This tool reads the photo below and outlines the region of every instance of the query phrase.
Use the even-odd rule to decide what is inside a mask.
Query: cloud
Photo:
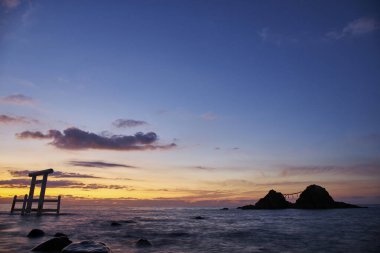
[[[148,124],[146,123],[148,122],[143,121],[128,119],[118,119],[113,122],[113,125],[118,128],[127,128],[139,126]]]
[[[208,170],[206,171],[214,170],[214,168],[202,166],[193,166],[189,168],[200,170]]]
[[[326,36],[327,38],[332,39],[338,40],[347,37],[354,37],[364,35],[375,31],[379,29],[380,27],[380,23],[376,20],[372,18],[364,17],[357,19],[347,24],[346,26],[339,30],[334,30],[327,33]]]
[[[32,105],[36,103],[36,102],[33,98],[20,94],[16,94],[7,96],[3,97],[0,97],[0,103],[4,104],[23,105]]]
[[[280,172],[280,176],[283,177],[294,176],[305,175],[328,174],[339,174],[370,175],[380,175],[380,164],[357,164],[359,165],[345,166],[296,166],[292,166],[285,168]]]
[[[60,178],[102,178],[96,176],[85,174],[75,173],[56,171],[54,171],[54,173],[49,175],[49,177]],[[28,170],[10,170],[8,171],[12,176],[17,177],[25,177],[32,171]]]
[[[149,132],[145,134],[140,132],[130,136],[120,135],[114,135],[110,137],[101,136],[94,133],[87,132],[77,128],[71,127],[73,128],[68,128],[61,133],[59,130],[49,130],[47,134],[44,134],[38,131],[34,132],[26,131],[16,134],[19,139],[54,139],[50,144],[60,149],[80,150],[89,149],[116,150],[130,151],[135,150],[145,150],[168,149],[175,147],[177,145],[173,143],[165,145],[159,145],[155,144],[158,139],[157,134],[153,132]]]
[[[136,167],[128,165],[123,164],[111,163],[99,161],[70,161],[66,163],[73,166],[88,167],[104,168],[117,167],[132,168],[136,168]]]
[[[35,123],[39,123],[39,121],[35,119],[24,117],[18,117],[6,115],[2,114],[1,116],[0,114],[0,124],[19,124],[17,123],[26,124]]]
[[[19,0],[0,0],[1,5],[7,8],[8,9],[13,9],[20,5],[21,1]]]
[[[200,116],[201,118],[202,119],[206,121],[213,121],[219,118],[218,117],[216,114],[209,112],[207,113],[206,113]]]
[[[270,30],[268,29],[270,28],[262,28],[258,33],[258,35],[261,39],[264,42],[276,45],[276,46],[280,46],[286,44],[293,44],[298,42],[298,39],[289,35],[286,35],[274,32]]]

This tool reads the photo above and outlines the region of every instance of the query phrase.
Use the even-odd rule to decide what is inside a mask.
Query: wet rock
[[[85,240],[87,241],[82,241],[77,243],[73,243],[64,248],[61,252],[64,253],[112,253],[111,249],[104,243],[90,240]]]
[[[229,208],[223,208],[220,210],[229,210]]]
[[[60,251],[67,246],[72,243],[67,237],[61,236],[63,237],[55,237],[51,239],[40,244],[32,249],[32,251],[49,252],[55,252]]]
[[[334,200],[329,194],[326,189],[320,186],[314,184],[307,187],[300,195],[299,200],[298,198],[295,205],[297,208],[306,209],[319,209],[342,208],[352,208],[359,207],[354,205],[353,205],[342,202],[335,202]]]
[[[144,239],[139,239],[136,243],[136,247],[142,248],[147,247],[151,247],[152,245],[148,240]]]
[[[28,233],[27,237],[31,238],[35,238],[44,236],[45,234],[43,230],[37,229],[33,229]]]
[[[274,191],[275,190],[270,190],[267,195],[263,198],[260,199],[255,205],[255,209],[281,209],[288,208],[292,206],[292,203],[288,202],[282,194],[282,193]]]
[[[201,216],[197,216],[195,217],[194,218],[194,219],[201,220],[205,219],[205,218]]]
[[[117,222],[113,222],[112,221],[111,226],[121,226],[122,224]]]
[[[236,209],[249,210],[256,209],[254,205],[244,205],[246,206],[239,207]]]
[[[55,233],[54,237],[67,237],[67,235],[63,233],[58,232],[56,233]]]

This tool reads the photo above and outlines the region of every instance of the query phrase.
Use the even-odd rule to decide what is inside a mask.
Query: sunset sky
[[[27,193],[29,184],[28,171],[52,168],[56,171],[49,179],[47,194],[53,196],[61,194],[64,200],[77,198],[123,200],[140,203],[183,205],[234,205],[253,202],[273,189],[286,193],[297,192],[314,183],[324,186],[335,199],[356,203],[380,203],[380,1],[286,1],[162,0],[105,1],[88,0],[46,1],[0,0],[0,198],[6,199]]]

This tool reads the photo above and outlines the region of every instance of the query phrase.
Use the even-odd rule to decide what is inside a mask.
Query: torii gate
[[[60,207],[61,195],[56,199],[45,199],[45,193],[47,184],[48,174],[54,173],[54,169],[46,169],[46,170],[31,172],[27,175],[32,178],[31,181],[29,193],[29,196],[26,194],[23,199],[17,199],[17,195],[14,196],[11,211],[12,214],[15,211],[21,211],[21,215],[30,213],[33,211],[37,211],[37,215],[41,215],[43,211],[44,212],[56,212],[58,215],[60,211]],[[57,209],[43,209],[44,202],[57,202]],[[36,184],[41,184],[41,190],[38,199],[34,199],[34,192]],[[23,202],[22,208],[17,209],[15,206],[17,202]],[[33,202],[38,202],[38,208],[32,208]],[[38,175],[43,177],[41,180],[37,180]]]

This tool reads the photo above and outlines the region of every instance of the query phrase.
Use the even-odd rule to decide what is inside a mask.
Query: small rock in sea
[[[63,233],[58,232],[56,233],[55,233],[54,237],[67,237],[67,235]]]
[[[27,237],[32,238],[41,237],[45,235],[44,231],[43,231],[39,229],[33,229],[28,233]]]
[[[194,219],[199,219],[197,220],[205,219],[205,218],[201,216],[198,216],[194,217]]]
[[[112,253],[111,249],[104,243],[90,240],[85,240],[87,241],[76,242],[78,243],[73,243],[64,248],[61,252],[62,253],[95,253],[93,252],[100,253]]]
[[[145,247],[151,247],[152,245],[148,240],[144,239],[140,239],[136,242],[136,246],[140,248]]]
[[[67,246],[73,242],[66,237],[55,237],[51,239],[42,243],[32,249],[32,251],[51,252],[55,252],[60,251]]]
[[[220,210],[229,210],[229,208],[223,208]]]
[[[113,222],[112,221],[111,226],[121,226],[122,224],[117,222]]]

